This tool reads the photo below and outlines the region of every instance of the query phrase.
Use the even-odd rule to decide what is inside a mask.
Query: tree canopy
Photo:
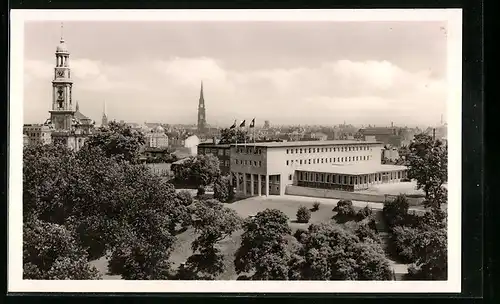
[[[249,273],[252,280],[284,280],[288,278],[288,269],[289,257],[287,237],[291,235],[291,230],[288,224],[288,217],[281,211],[274,209],[267,209],[258,213],[255,217],[247,219],[243,226],[244,230],[242,237],[241,244],[235,255],[235,268],[238,274],[245,273]]]
[[[86,140],[85,145],[91,147],[98,147],[109,157],[114,157],[119,160],[128,161],[134,163],[139,163],[140,149],[145,143],[145,139],[144,134],[131,128],[131,127],[121,123],[111,122],[106,126],[102,126]]]
[[[424,134],[417,134],[408,147],[407,164],[409,168],[408,173],[408,177],[417,181],[417,188],[425,190],[427,204],[434,207],[439,207],[446,196],[446,191],[442,185],[447,182],[448,158],[448,147],[438,140],[434,140],[431,136]]]
[[[179,182],[195,186],[206,186],[216,181],[216,180],[220,175],[220,171],[219,162],[218,158],[212,155],[197,155],[199,156],[192,157],[185,159],[183,163],[179,164],[172,168],[176,179],[178,183]]]
[[[242,143],[246,140],[248,143],[250,139],[248,135],[248,132],[237,128],[229,129],[231,128],[220,129],[220,136],[221,138],[219,142],[221,144],[229,144],[239,142],[237,143]]]
[[[289,275],[291,279],[300,280],[388,280],[392,279],[392,274],[388,260],[385,257],[381,246],[370,238],[367,238],[362,242],[354,232],[338,224],[332,223],[323,223],[318,225],[310,225],[308,231],[302,234],[300,238],[301,247],[294,255],[291,262],[290,271]]]

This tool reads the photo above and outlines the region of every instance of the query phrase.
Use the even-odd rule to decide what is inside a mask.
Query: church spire
[[[203,103],[204,106],[204,102],[203,87],[203,81],[201,81],[200,97],[200,107]]]
[[[64,42],[63,30],[64,28],[63,22],[62,21],[60,27],[61,25],[61,32],[60,41],[63,42]]]
[[[79,109],[79,104],[77,100],[76,103],[76,107],[75,109],[78,113]]]

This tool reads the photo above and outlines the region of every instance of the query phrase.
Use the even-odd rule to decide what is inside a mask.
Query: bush
[[[368,207],[368,205],[362,209],[358,211],[357,216],[358,220],[361,221],[368,217],[372,215],[373,213],[372,209]]]
[[[351,200],[340,200],[337,204],[337,206],[333,208],[333,211],[336,211],[338,216],[346,217],[350,217],[355,215],[356,214],[353,207],[352,202]]]
[[[296,215],[297,217],[297,221],[300,223],[308,223],[311,217],[311,211],[305,207],[304,206],[300,206],[298,210]]]
[[[387,223],[389,227],[396,227],[394,226],[404,225],[408,217],[409,204],[407,199],[405,195],[402,194],[397,196],[394,200],[384,202],[383,212]]]
[[[396,252],[401,261],[405,263],[412,263],[416,262],[418,258],[416,254],[415,241],[417,237],[420,232],[419,230],[411,227],[399,226],[393,227],[393,239],[395,247]]]
[[[319,210],[320,204],[319,202],[314,202],[313,205],[313,211],[315,211]]]
[[[199,186],[201,187],[198,187],[197,194],[198,197],[200,197],[204,195],[205,193],[205,188],[203,186]]]
[[[193,197],[191,195],[189,191],[183,190],[177,193],[178,200],[179,199],[181,203],[181,204],[185,206],[189,206],[191,205],[193,201]]]
[[[294,238],[298,241],[301,242],[302,236],[307,233],[307,231],[303,229],[297,229],[294,234]]]

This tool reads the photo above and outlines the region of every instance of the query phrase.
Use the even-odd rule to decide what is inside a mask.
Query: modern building
[[[230,168],[233,184],[238,192],[242,192],[246,195],[283,195],[288,185],[352,191],[366,189],[373,184],[395,182],[406,177],[406,166],[381,165],[381,159],[383,144],[375,141],[333,140],[330,141],[267,142],[248,145],[231,145],[230,160]]]
[[[103,110],[101,122],[101,126],[107,126],[108,124],[108,119],[106,111],[106,103],[104,102],[103,106]]]
[[[54,69],[54,78],[52,82],[52,108],[50,112],[50,118],[45,121],[44,125],[52,129],[51,136],[52,143],[61,143],[76,151],[80,149],[84,144],[85,139],[93,132],[95,122],[80,112],[78,102],[74,102],[72,94],[73,88],[73,81],[71,77],[71,71],[69,63],[70,54],[62,36],[60,42],[56,49],[56,65]]]
[[[222,174],[226,175],[230,173],[231,158],[230,157],[230,150],[231,144],[203,143],[200,143],[197,148],[197,155],[212,155],[217,157],[219,161],[219,166]]]

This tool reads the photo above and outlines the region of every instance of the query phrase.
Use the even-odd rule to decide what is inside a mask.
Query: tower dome
[[[67,45],[65,43],[64,39],[61,38],[60,43],[57,47],[56,50],[57,53],[69,53],[68,48],[67,50]]]
[[[155,130],[156,133],[163,133],[165,131],[163,127],[160,126],[162,125],[158,125]]]

